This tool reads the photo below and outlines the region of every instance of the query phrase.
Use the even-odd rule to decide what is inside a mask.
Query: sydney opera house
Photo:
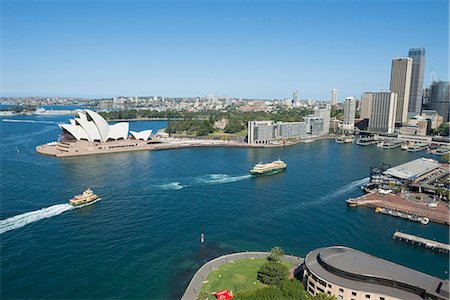
[[[146,130],[139,132],[129,131],[129,123],[125,122],[121,122],[111,125],[101,116],[97,113],[91,110],[86,109],[78,111],[78,117],[69,120],[71,124],[59,124],[62,133],[58,141],[39,146],[35,150],[42,154],[53,155],[59,157],[106,153],[142,150],[149,150],[147,146],[158,142],[151,139],[152,130]]]

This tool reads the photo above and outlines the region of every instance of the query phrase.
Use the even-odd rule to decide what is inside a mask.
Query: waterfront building
[[[410,96],[408,108],[408,116],[413,117],[421,112],[422,101],[423,91],[423,85],[425,62],[425,48],[410,48],[408,55],[412,60],[412,72],[411,77]]]
[[[431,127],[431,121],[429,121],[425,119],[418,115],[414,117],[409,119],[407,125],[400,128],[400,134],[425,136],[430,131]]]
[[[323,120],[323,129],[322,134],[326,135],[327,134],[329,133],[330,127],[330,121],[331,109],[331,105],[326,103],[325,108],[319,108],[314,110],[314,116],[317,117],[321,117]]]
[[[356,107],[356,99],[353,97],[348,97],[345,99],[344,106],[344,118],[342,126],[342,129],[347,130],[353,130],[354,128],[355,119]]]
[[[399,124],[403,124],[407,122],[408,111],[410,95],[411,78],[412,70],[412,59],[408,57],[398,58],[392,59],[391,77],[390,86],[390,91],[398,95],[397,102],[396,117],[395,122]]]
[[[361,107],[360,118],[363,119],[370,119],[371,109],[372,109],[373,93],[371,92],[366,92],[362,94],[361,99]]]
[[[435,110],[437,113],[443,117],[443,122],[449,122],[450,96],[450,81],[433,81],[430,88],[430,97],[429,106],[431,110]]]
[[[298,139],[306,136],[307,132],[307,127],[305,122],[284,122],[262,121],[248,121],[248,143],[255,144],[268,144],[281,139]]]
[[[141,140],[145,141],[149,140],[151,133],[152,135],[152,130],[143,130],[145,131],[138,132],[134,131],[130,131],[131,136],[135,139],[137,140]]]
[[[427,120],[430,120],[431,124],[431,129],[434,129],[439,127],[443,122],[443,117],[438,114],[435,110],[422,110],[421,117]]]
[[[274,141],[275,139],[275,126],[273,121],[249,121],[248,124],[248,143],[261,143],[266,144]]]
[[[306,133],[311,136],[318,136],[323,134],[324,122],[324,118],[311,115],[305,118],[306,124]]]
[[[395,128],[395,121],[397,105],[397,94],[390,92],[376,92],[372,94],[372,99],[371,110],[369,119],[368,130],[373,132],[388,133],[393,133]]]
[[[330,104],[333,105],[337,105],[337,89],[332,89],[331,92],[331,99]]]
[[[321,293],[326,293],[334,296],[338,299],[373,300],[408,299],[449,299],[449,281],[440,279],[391,262],[348,247],[340,246],[332,246],[313,250],[308,253],[304,261],[302,279],[306,290],[312,295],[317,295]]]
[[[425,158],[419,158],[403,164],[390,168],[383,172],[384,175],[389,177],[394,180],[396,180],[406,185],[411,185],[422,184],[421,181],[428,178],[432,177],[436,174],[443,171],[448,174],[449,170],[438,162],[434,160]]]

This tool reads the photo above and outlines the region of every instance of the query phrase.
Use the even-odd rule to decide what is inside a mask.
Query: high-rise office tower
[[[332,89],[331,92],[331,102],[330,100],[331,105],[337,105],[337,89]]]
[[[372,98],[371,113],[369,119],[368,131],[387,133],[393,133],[395,128],[395,123],[397,104],[397,94],[390,92],[376,92],[372,94]]]
[[[450,81],[434,81],[430,87],[430,99],[429,103],[430,109],[435,110],[438,114],[442,116],[444,122],[449,122],[450,118],[449,116],[450,102]]]
[[[293,96],[292,103],[294,104],[298,102],[299,100],[298,91],[294,91]]]
[[[356,98],[352,97],[348,97],[345,99],[344,106],[344,120],[343,129],[352,130],[354,129],[355,118],[356,106]]]
[[[408,57],[403,58],[396,58],[392,60],[390,91],[398,95],[397,102],[397,106],[395,122],[398,123],[403,124],[407,122],[407,116],[409,103],[410,93],[411,80],[412,68],[412,59]]]
[[[360,115],[361,119],[370,119],[371,110],[372,106],[373,97],[373,93],[369,92],[366,92],[362,94],[361,99],[361,111]]]
[[[423,91],[423,85],[425,62],[425,48],[410,48],[408,55],[412,60],[412,70],[410,92],[410,96],[408,110],[408,117],[411,118],[420,113],[421,111]]]

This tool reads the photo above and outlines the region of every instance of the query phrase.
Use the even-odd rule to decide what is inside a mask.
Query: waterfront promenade
[[[238,253],[234,253],[218,257],[204,264],[194,275],[184,293],[181,299],[184,300],[189,300],[196,299],[197,295],[200,291],[206,279],[211,271],[219,267],[224,264],[237,260],[246,259],[267,258],[270,254],[270,252],[240,252]],[[303,258],[295,256],[288,255],[284,255],[282,260],[294,264],[294,270],[303,263]]]

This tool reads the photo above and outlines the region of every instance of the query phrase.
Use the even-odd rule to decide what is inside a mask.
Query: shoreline
[[[206,279],[210,272],[224,264],[230,262],[234,260],[251,259],[258,258],[267,258],[270,254],[270,252],[239,252],[225,255],[213,259],[207,262],[200,267],[193,276],[185,290],[180,300],[196,299],[198,294],[200,291]],[[294,264],[294,270],[298,268],[302,264],[304,260],[303,258],[296,256],[288,255],[284,255],[282,260],[290,262]]]

